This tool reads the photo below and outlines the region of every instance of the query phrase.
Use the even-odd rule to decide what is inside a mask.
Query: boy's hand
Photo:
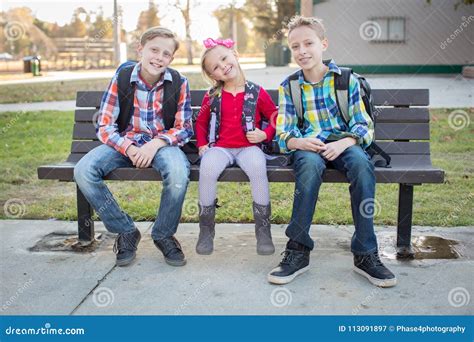
[[[202,145],[204,146],[200,146],[199,149],[199,155],[201,158],[204,154],[209,148],[209,146],[207,145]]]
[[[145,144],[139,148],[139,154],[134,165],[138,168],[148,168],[152,162],[158,150],[163,147],[167,145],[167,144],[164,140],[157,138]]]
[[[246,137],[250,143],[256,144],[261,142],[267,139],[267,136],[265,132],[257,128],[256,127],[254,131],[250,131],[246,133]]]
[[[349,147],[356,144],[356,140],[354,138],[348,137],[343,139],[326,144],[326,150],[320,154],[320,155],[329,161],[333,161],[334,160],[343,152]]]
[[[134,145],[131,145],[127,148],[126,153],[126,154],[130,160],[131,160],[133,165],[136,165],[136,163],[139,153],[139,148]]]
[[[293,138],[288,141],[288,148],[292,150],[294,149],[301,150],[312,151],[318,153],[319,153],[326,150],[326,144],[323,143],[320,139],[314,138]]]

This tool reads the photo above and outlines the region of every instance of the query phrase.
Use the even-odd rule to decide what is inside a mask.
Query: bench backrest
[[[392,158],[394,165],[408,165],[412,168],[421,165],[431,164],[429,142],[430,136],[429,117],[429,111],[427,107],[429,103],[429,89],[372,89],[376,107],[375,118],[376,123],[375,136],[378,143]],[[96,138],[96,131],[94,122],[97,118],[103,92],[97,91],[78,91],[76,101],[75,122],[73,132],[73,140],[68,162],[76,162],[89,151],[102,143]],[[191,90],[191,99],[194,117],[199,109],[206,90]],[[278,91],[273,89],[268,91],[274,102],[278,104]]]

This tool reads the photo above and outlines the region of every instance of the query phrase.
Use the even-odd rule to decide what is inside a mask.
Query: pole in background
[[[114,59],[115,67],[119,65],[121,61],[120,52],[120,24],[118,10],[117,0],[114,0],[114,4],[113,25],[113,31],[114,43]]]

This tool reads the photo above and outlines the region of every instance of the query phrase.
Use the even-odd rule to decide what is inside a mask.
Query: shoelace
[[[132,251],[136,250],[136,248],[131,238],[124,234],[120,234],[115,241],[113,248],[113,252],[116,253],[120,252],[120,250],[132,250]],[[121,248],[119,251],[119,239],[120,241]]]
[[[364,262],[367,260],[371,265],[375,267],[384,266],[377,253],[372,254],[368,255],[363,258],[362,262]]]
[[[281,262],[279,263],[282,265],[291,265],[294,259],[293,251],[287,250],[286,250],[279,254],[284,256]]]
[[[170,252],[175,249],[181,251],[181,247],[178,241],[174,239],[163,239],[161,243],[167,248],[165,249],[169,249],[169,253]]]

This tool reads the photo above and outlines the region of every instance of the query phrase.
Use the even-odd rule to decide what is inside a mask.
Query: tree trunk
[[[183,11],[183,15],[185,22],[186,41],[187,59],[187,64],[189,65],[193,65],[193,60],[192,41],[190,31],[191,22],[190,15],[190,0],[187,0],[185,9]]]

